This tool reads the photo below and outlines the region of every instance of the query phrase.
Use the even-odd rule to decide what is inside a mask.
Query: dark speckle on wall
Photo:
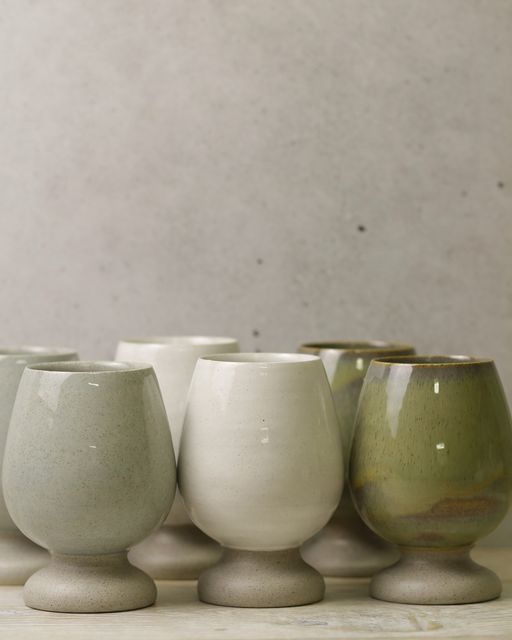
[[[256,261],[258,265],[262,265],[263,263],[263,259],[261,258],[257,258],[257,261]]]
[[[252,333],[253,337],[259,337],[260,335],[260,331],[257,329],[253,329]]]
[[[497,186],[499,189],[503,189],[505,187],[505,183],[503,181],[499,181],[497,182]]]
[[[357,228],[359,232],[365,232],[366,230],[366,226],[361,224],[359,224]]]

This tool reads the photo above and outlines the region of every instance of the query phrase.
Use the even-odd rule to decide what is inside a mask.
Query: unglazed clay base
[[[49,563],[50,557],[47,551],[35,544],[18,531],[0,531],[0,585],[23,585],[31,575]]]
[[[25,604],[31,608],[49,611],[72,613],[93,613],[122,611],[142,608],[154,604],[156,597],[156,586],[150,577],[129,563],[125,552],[119,554],[88,556],[52,555],[50,564],[33,575],[26,583],[23,592]]]
[[[164,580],[180,580],[197,579],[202,571],[215,564],[221,556],[221,546],[196,528],[193,524],[173,526],[165,525],[132,549],[129,554],[130,561],[155,579]]]
[[[237,550],[224,548],[219,563],[202,573],[198,583],[199,600],[216,605],[238,607],[282,607],[303,605],[313,603],[324,598],[325,586],[322,576],[302,560],[298,549],[266,552]]]
[[[470,557],[470,547],[462,547],[451,549],[433,549],[401,547],[401,559],[394,565],[384,570],[374,577],[370,586],[370,593],[375,599],[408,604],[442,605],[476,603],[494,599],[500,596],[502,588],[501,582],[494,572],[474,562]]]
[[[353,505],[349,494],[345,490],[339,507],[327,525],[317,534],[303,545],[301,549],[301,554],[305,561],[325,576],[338,577],[368,577],[397,561],[399,557],[398,550],[377,536],[366,526],[357,513]]]

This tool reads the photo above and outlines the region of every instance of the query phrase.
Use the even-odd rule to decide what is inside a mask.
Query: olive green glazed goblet
[[[401,557],[397,563],[375,575],[370,586],[371,595],[378,599],[409,604],[458,604],[492,600],[501,594],[501,583],[495,573],[471,561],[470,551],[475,541],[491,532],[503,518],[509,506],[512,487],[512,433],[510,415],[496,368],[492,360],[458,356],[410,356],[375,359],[370,366],[363,386],[356,420],[349,475],[352,494],[362,519],[379,535],[400,547]]]
[[[347,482],[339,505],[328,524],[317,534],[303,545],[301,552],[304,559],[325,576],[352,577],[372,576],[376,572],[394,562],[399,557],[396,548],[380,538],[364,524],[353,505]],[[344,467],[347,471],[357,405],[364,377],[372,359],[383,356],[415,354],[414,348],[409,345],[376,341],[354,342],[334,342],[305,343],[299,348],[299,352],[317,355],[322,359],[332,390],[341,431],[344,456]]]

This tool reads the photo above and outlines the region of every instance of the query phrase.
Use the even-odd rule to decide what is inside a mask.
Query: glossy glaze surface
[[[23,374],[13,411],[6,447],[3,475],[5,499],[13,519],[22,531],[35,542],[58,554],[110,554],[122,551],[143,538],[162,521],[169,511],[175,490],[175,464],[167,420],[155,375],[151,366],[126,363],[77,362],[30,366]]]
[[[75,360],[79,357],[76,352],[66,349],[56,349],[41,347],[21,347],[17,348],[0,348],[0,472],[2,467],[6,439],[13,406],[21,377],[26,366],[34,363],[70,360]],[[2,492],[0,492],[0,530],[17,530],[6,508]]]
[[[470,544],[496,527],[508,509],[512,484],[512,436],[510,416],[501,385],[493,362],[486,360],[411,357],[371,363],[365,382],[358,413],[350,469],[351,488],[361,515],[382,537],[401,545],[436,547],[450,547]]]
[[[4,451],[10,418],[20,379],[27,364],[50,361],[76,360],[78,356],[74,351],[67,349],[35,346],[37,347],[22,347],[0,348],[0,479],[3,463]],[[0,584],[16,585],[23,584],[31,574],[46,564],[49,558],[45,550],[34,544],[19,531],[9,515],[3,496],[3,491],[0,483]]]
[[[237,549],[269,551],[296,547],[322,527],[330,517],[339,500],[343,481],[342,446],[332,397],[321,361],[316,356],[287,354],[234,354],[230,356],[213,356],[199,359],[192,381],[179,461],[179,475],[181,490],[191,518],[202,530],[225,546]]]
[[[373,359],[385,356],[414,354],[414,347],[410,345],[380,341],[332,341],[324,342],[305,343],[299,347],[299,352],[317,355],[323,362],[332,391],[341,430],[344,454],[345,468],[348,472],[348,464],[353,433],[354,423],[360,393],[366,373],[370,364]]]
[[[353,505],[347,484],[344,491],[342,500],[333,517],[323,530],[317,534],[302,547],[302,556],[312,565],[325,575],[353,577],[373,575],[375,571],[394,561],[397,557],[396,551],[372,532],[362,521]],[[342,437],[345,462],[345,469],[347,469],[355,417],[360,393],[365,375],[372,359],[380,356],[414,354],[414,348],[410,345],[377,341],[333,341],[302,344],[298,352],[314,354],[320,357],[324,365],[332,389]]]
[[[132,338],[121,340],[117,346],[116,360],[151,363],[154,368],[160,387],[171,430],[173,443],[176,454],[178,456],[188,391],[198,357],[213,354],[239,352],[239,347],[236,339],[226,337],[204,336],[154,336],[152,337]],[[191,524],[178,491],[166,524]]]
[[[175,451],[178,452],[181,436],[187,396],[193,372],[198,358],[204,355],[235,352],[239,351],[238,342],[232,338],[209,336],[159,336],[153,337],[127,339],[119,342],[115,359],[148,362],[152,364],[157,375],[168,417]],[[216,562],[220,556],[220,546],[194,526],[186,512],[180,492],[177,489],[174,503],[168,516],[162,527],[132,549],[130,553],[130,559],[156,579],[197,579],[201,571]]]

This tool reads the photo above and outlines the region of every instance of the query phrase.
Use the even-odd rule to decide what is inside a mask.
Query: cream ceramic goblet
[[[203,357],[198,361],[191,385],[178,465],[179,481],[186,507],[193,522],[224,547],[221,560],[199,576],[198,590],[200,600],[219,605],[245,607],[276,607],[306,604],[322,599],[325,587],[322,576],[300,558],[299,546],[326,523],[339,502],[343,481],[342,445],[332,396],[322,363],[316,356],[292,354],[250,353]]]
[[[354,506],[346,483],[340,503],[329,523],[317,534],[303,545],[301,552],[304,559],[325,576],[354,577],[370,576],[397,560],[399,555],[395,547],[383,540],[367,527],[359,516]],[[372,359],[384,356],[414,354],[414,348],[410,345],[377,341],[339,342],[334,341],[302,344],[298,352],[317,355],[322,359],[332,390],[341,431],[344,455],[345,468],[347,471],[356,412],[360,393],[365,375]]]
[[[100,612],[128,610],[152,605],[156,596],[155,584],[149,576],[128,562],[127,549],[144,538],[163,521],[170,509],[175,489],[175,462],[167,419],[155,374],[151,366],[131,363],[77,361],[35,365],[27,368],[22,376],[12,415],[5,451],[3,478],[5,500],[13,520],[25,535],[51,551],[51,563],[28,578],[24,590],[25,603],[32,608],[63,612]]]
[[[470,560],[470,551],[475,541],[493,531],[509,508],[512,485],[512,431],[509,411],[494,363],[490,360],[458,356],[401,356],[376,359],[370,365],[362,390],[356,421],[350,468],[350,486],[358,509],[365,522],[382,537],[400,546],[401,559],[373,577],[370,588],[372,597],[395,602],[417,604],[459,604],[483,601],[498,597],[501,591],[500,581],[494,573]]]
[[[73,351],[66,349],[43,347],[0,348],[0,475],[10,418],[19,382],[26,365],[40,362],[70,360],[77,359],[77,354]],[[46,551],[26,538],[15,525],[8,513],[3,497],[3,493],[0,487],[0,585],[23,585],[30,575],[49,562],[49,557]]]
[[[116,360],[142,361],[152,364],[158,379],[169,421],[175,451],[178,453],[188,391],[193,372],[198,358],[203,355],[234,352],[239,352],[238,342],[232,338],[205,336],[169,336],[126,339],[117,344]],[[134,564],[150,574],[154,579],[197,579],[201,571],[216,562],[220,556],[220,547],[216,542],[209,538],[192,523],[185,510],[179,489],[170,513],[164,524],[154,533],[131,550],[130,559]]]

